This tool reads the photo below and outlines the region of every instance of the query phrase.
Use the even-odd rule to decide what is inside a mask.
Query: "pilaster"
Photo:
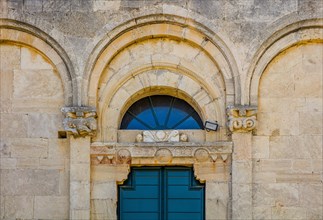
[[[91,162],[90,157],[90,146],[91,136],[95,135],[97,126],[96,123],[96,113],[94,108],[90,107],[63,107],[62,111],[65,117],[63,122],[64,128],[68,135],[70,143],[70,219],[77,220],[83,220],[90,219],[90,166]]]
[[[228,121],[228,127],[232,134],[233,147],[232,160],[232,219],[252,219],[252,156],[251,152],[252,148],[252,132],[256,127],[256,116],[257,110],[255,107],[247,106],[236,106],[234,107],[230,107],[227,109]]]

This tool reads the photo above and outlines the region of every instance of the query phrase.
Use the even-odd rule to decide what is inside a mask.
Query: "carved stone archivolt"
[[[61,110],[65,117],[63,121],[64,130],[71,134],[75,137],[94,136],[96,132],[97,128],[97,123],[96,118],[97,116],[95,108],[91,107],[63,107]]]
[[[255,129],[256,127],[257,121],[256,119],[257,109],[256,107],[248,106],[232,106],[227,108],[228,122],[228,127],[231,132],[249,132]]]

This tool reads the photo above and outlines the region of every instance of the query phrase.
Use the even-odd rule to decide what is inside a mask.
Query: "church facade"
[[[180,1],[68,0],[5,0],[0,2],[0,47],[1,143],[0,147],[1,173],[0,219],[7,219],[180,219],[242,219],[323,219],[322,103],[323,89],[323,6],[320,0],[297,1],[220,0],[216,1],[190,0]]]

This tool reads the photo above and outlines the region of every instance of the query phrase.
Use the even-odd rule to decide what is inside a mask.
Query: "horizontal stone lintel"
[[[91,165],[106,164],[134,164],[137,159],[139,159],[141,165],[144,160],[148,163],[160,164],[189,163],[191,164],[195,162],[212,162],[221,161],[225,162],[229,158],[231,158],[232,150],[232,142],[224,142],[220,144],[210,143],[197,144],[195,143],[178,143],[174,144],[169,143],[159,144],[138,143],[134,144],[130,143],[127,144],[123,143],[93,143],[91,147]]]

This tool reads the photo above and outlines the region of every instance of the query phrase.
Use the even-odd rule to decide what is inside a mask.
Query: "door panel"
[[[200,220],[204,219],[204,185],[195,180],[192,169],[185,167],[148,167],[144,168],[133,168],[127,181],[121,186],[119,186],[119,195],[118,214],[120,220],[148,219],[151,220],[176,220],[185,219]]]

